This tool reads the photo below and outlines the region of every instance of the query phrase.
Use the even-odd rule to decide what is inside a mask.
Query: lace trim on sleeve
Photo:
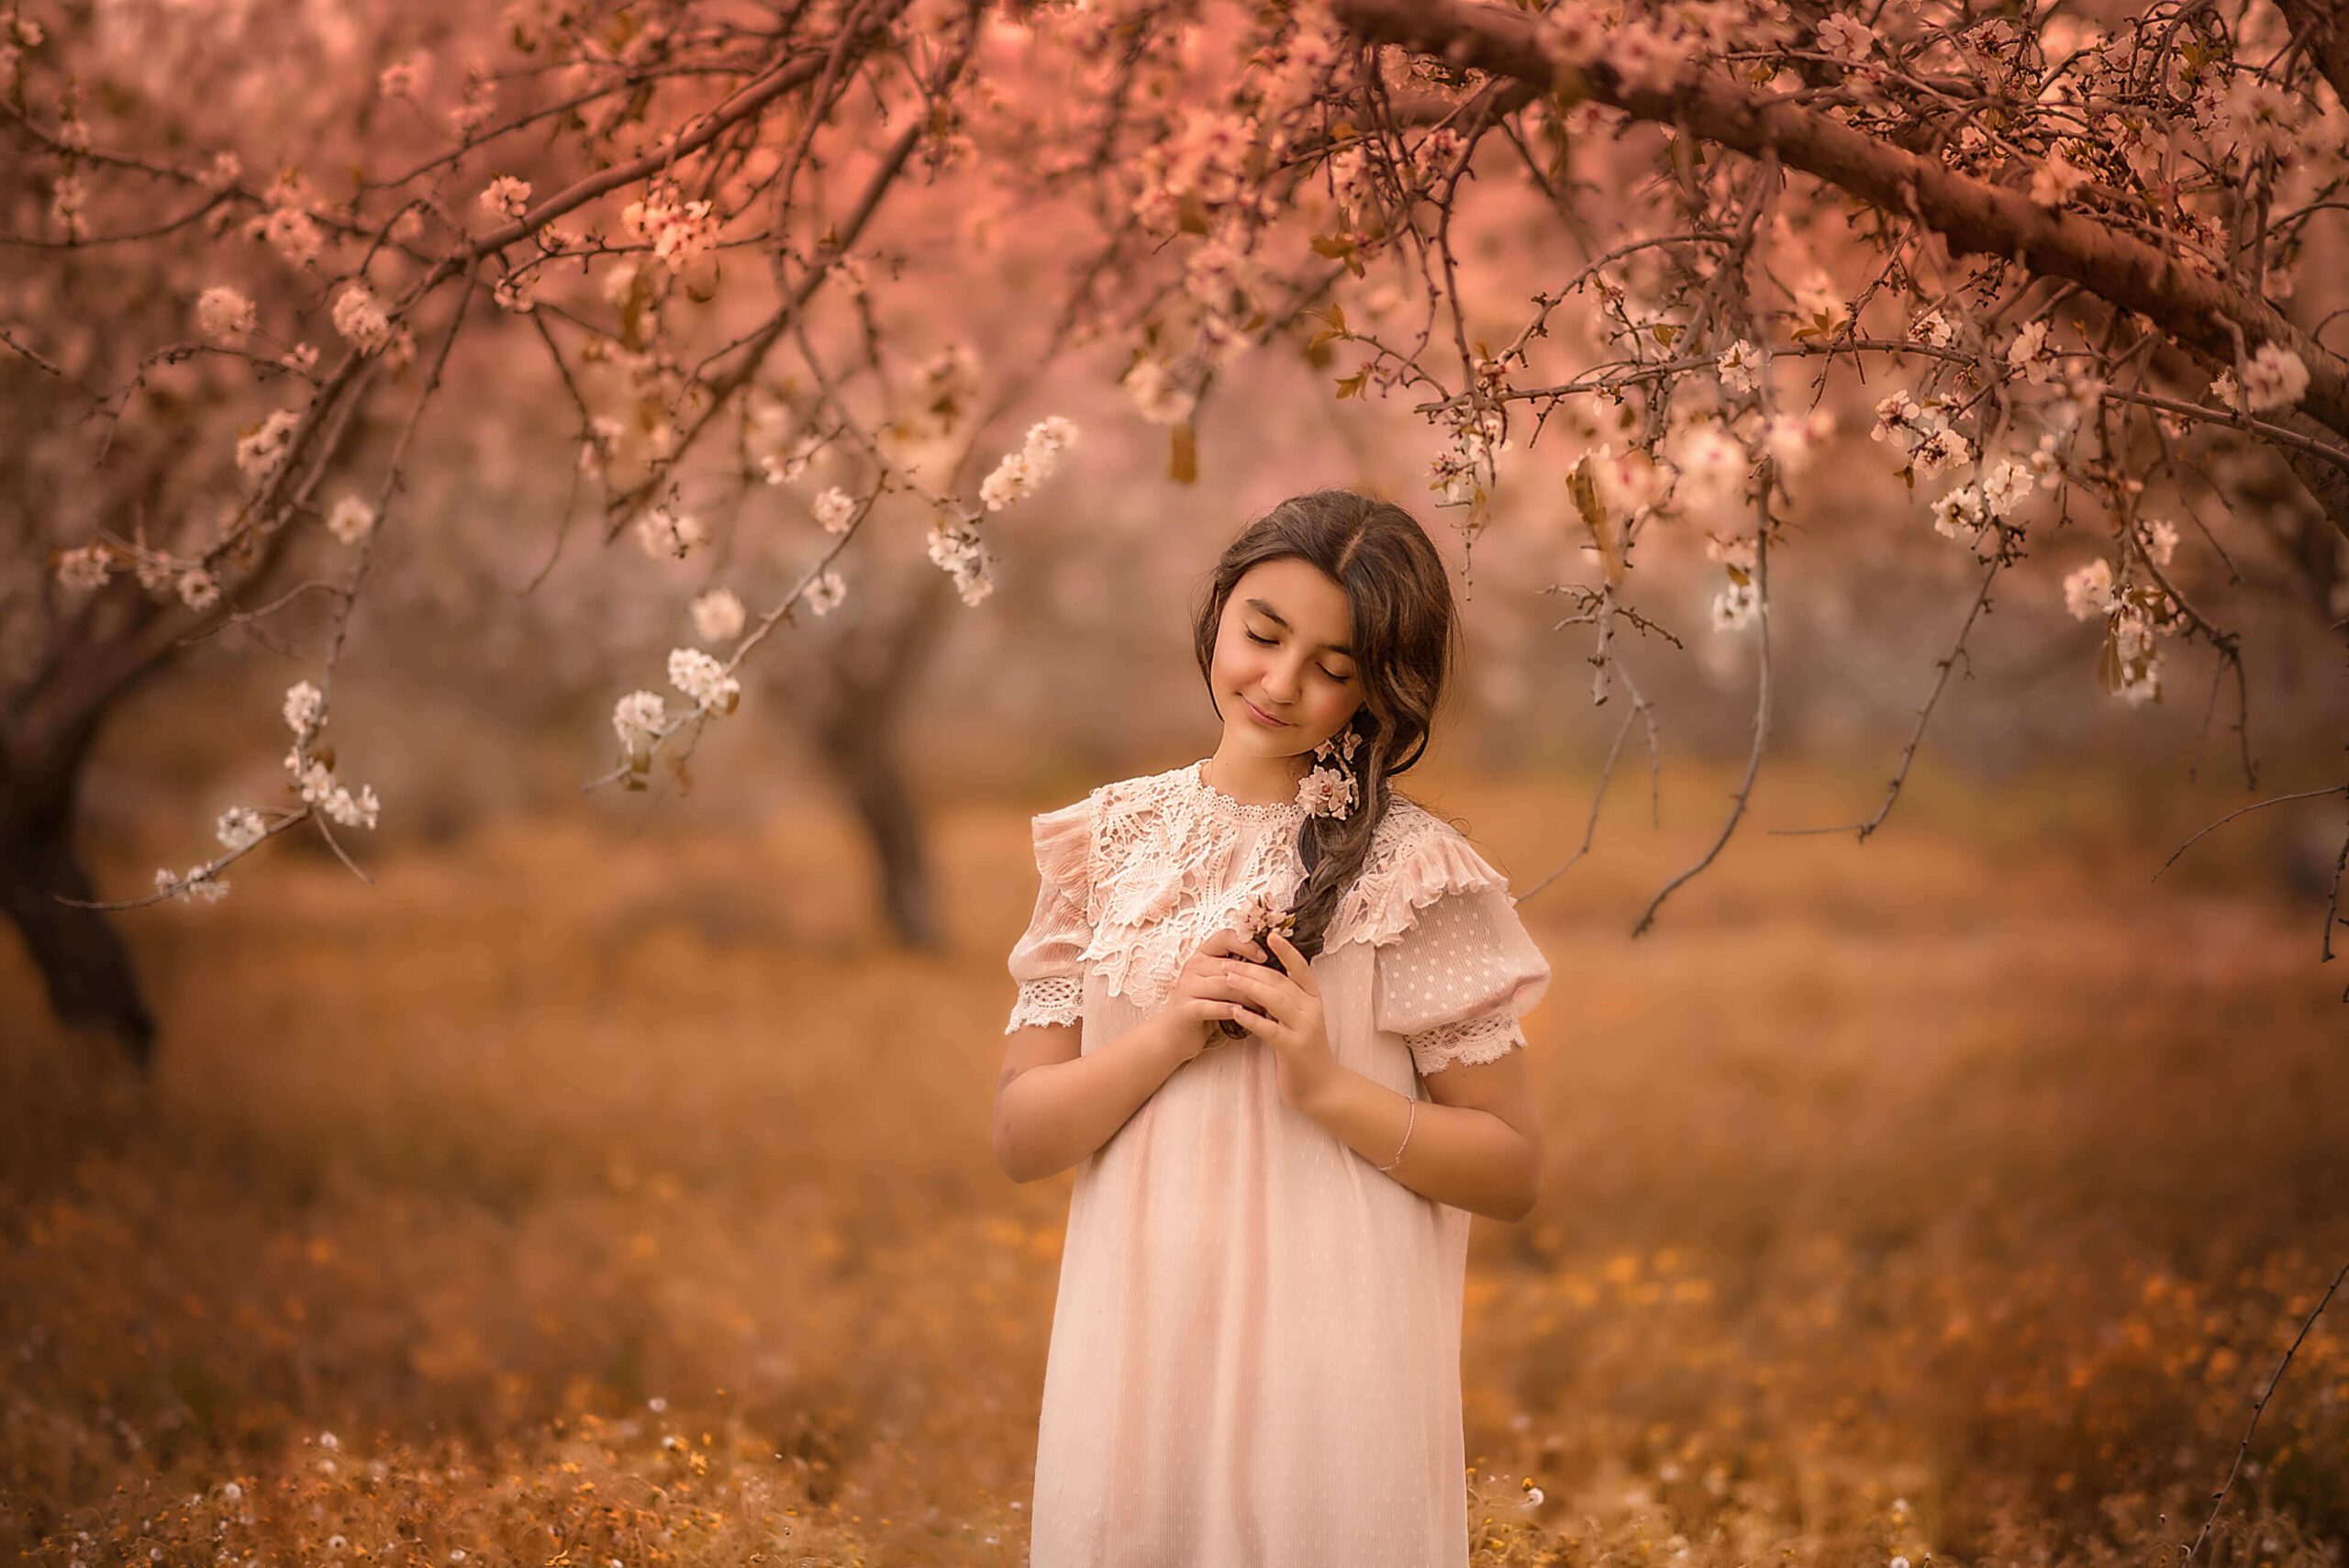
[[[1419,1073],[1423,1076],[1438,1072],[1456,1061],[1475,1064],[1492,1062],[1525,1043],[1519,1019],[1508,1012],[1495,1012],[1449,1024],[1406,1037]]]
[[[1074,976],[1052,976],[1020,982],[1017,1001],[1004,1032],[1008,1035],[1028,1025],[1075,1025],[1080,1021],[1083,995],[1082,978]]]

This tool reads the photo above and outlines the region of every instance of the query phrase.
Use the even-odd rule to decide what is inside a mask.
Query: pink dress
[[[1270,1048],[1251,1040],[1214,1046],[1178,1069],[1075,1173],[1042,1397],[1032,1512],[1031,1568],[1464,1568],[1468,1548],[1459,1351],[1469,1214],[1413,1194],[1280,1098]],[[1008,961],[1020,990],[1007,1032],[1029,1023],[1077,1024],[1090,1051],[1160,1010],[1187,955],[1260,892],[1286,905],[1302,878],[1297,806],[1242,805],[1203,783],[1196,765],[1097,788],[1087,798],[1032,819],[1041,885],[1032,921]],[[1546,990],[1550,968],[1520,923],[1504,879],[1446,823],[1398,796],[1315,962],[1330,1043],[1341,1064],[1408,1095],[1451,1062],[1489,1062],[1524,1040],[1517,1020]]]

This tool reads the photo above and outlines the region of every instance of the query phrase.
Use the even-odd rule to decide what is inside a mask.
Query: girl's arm
[[[1386,1174],[1426,1197],[1510,1223],[1525,1218],[1538,1197],[1543,1162],[1543,1142],[1523,1049],[1512,1049],[1489,1063],[1453,1062],[1423,1079],[1431,1099],[1413,1106],[1411,1099],[1349,1069],[1333,1066],[1299,1107],[1375,1166],[1395,1159],[1398,1145],[1404,1147],[1400,1162]]]
[[[1189,957],[1162,1012],[1089,1052],[1080,1054],[1080,1029],[1072,1025],[1028,1025],[1013,1034],[998,1082],[994,1120],[994,1148],[999,1164],[1015,1181],[1026,1183],[1059,1173],[1092,1153],[1108,1140],[1175,1070],[1200,1052],[1216,1025],[1243,1010],[1221,966],[1229,957],[1263,958],[1264,949],[1230,929],[1212,935]]]
[[[1163,1014],[1082,1056],[1079,1029],[1074,1025],[1028,1025],[1018,1031],[1008,1047],[996,1100],[993,1145],[999,1164],[1014,1181],[1024,1183],[1058,1173],[1100,1148],[1191,1054],[1181,1052],[1162,1021],[1171,1015]]]

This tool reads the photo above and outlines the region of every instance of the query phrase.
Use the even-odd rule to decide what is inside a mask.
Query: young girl
[[[1023,1183],[1077,1164],[1044,1385],[1032,1515],[1031,1568],[1420,1568],[1468,1562],[1459,1342],[1469,1212],[1520,1219],[1536,1200],[1542,1151],[1517,1020],[1545,991],[1550,969],[1519,922],[1504,879],[1447,826],[1390,785],[1422,755],[1456,635],[1448,577],[1426,533],[1395,505],[1325,490],[1283,502],[1224,551],[1195,625],[1196,653],[1224,728],[1210,759],[1110,785],[1032,820],[1041,892],[1008,966],[1019,987],[994,1118],[998,1162]]]

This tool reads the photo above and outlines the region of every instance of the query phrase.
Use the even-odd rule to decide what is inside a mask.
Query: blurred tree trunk
[[[177,640],[167,622],[178,621],[119,579],[80,615],[60,619],[39,669],[7,696],[0,714],[0,900],[42,979],[53,1015],[64,1025],[97,1030],[119,1043],[141,1068],[150,1061],[157,1029],[129,955],[106,913],[61,901],[97,897],[75,851],[73,828],[82,773],[104,717],[128,690],[169,663]]]
[[[874,849],[885,914],[897,939],[916,950],[937,951],[942,943],[923,824],[908,791],[898,747],[900,720],[945,622],[952,582],[943,573],[923,573],[914,592],[847,632],[825,667],[825,678],[814,702],[813,735],[826,764],[847,793]]]

